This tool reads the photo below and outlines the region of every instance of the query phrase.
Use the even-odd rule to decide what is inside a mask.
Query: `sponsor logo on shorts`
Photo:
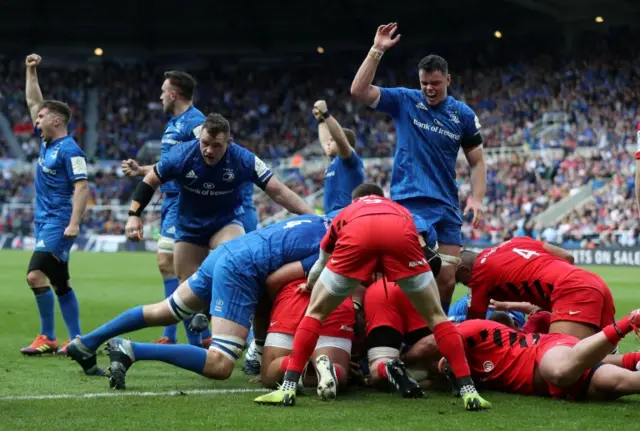
[[[578,314],[582,311],[580,310],[576,311],[570,310],[569,313],[569,315],[573,315]]]
[[[341,331],[354,332],[354,329],[352,327],[344,325],[341,325],[340,329]]]
[[[424,265],[428,264],[427,263],[426,259],[424,259],[417,261],[413,261],[409,262],[408,267],[411,268],[418,266]]]
[[[485,361],[483,364],[483,368],[486,373],[491,372],[494,368],[494,364],[490,361]]]
[[[275,326],[273,325],[277,324],[277,321],[271,321],[269,325],[271,326]]]
[[[224,301],[219,299],[217,301],[216,299],[214,310],[217,312],[222,312],[222,308],[224,304]]]
[[[198,273],[197,272],[195,273],[191,276],[191,280],[195,280],[193,281],[197,280],[198,276]]]
[[[37,242],[36,247],[37,248],[44,247],[46,246],[43,240],[41,240]]]
[[[172,227],[168,228],[166,232],[170,234],[174,234],[176,233],[176,229],[175,226],[170,226]]]

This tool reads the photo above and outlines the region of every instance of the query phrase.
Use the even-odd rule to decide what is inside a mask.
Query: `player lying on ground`
[[[35,297],[41,321],[40,333],[32,344],[20,350],[24,355],[37,355],[48,353],[66,354],[67,340],[60,349],[54,333],[55,319],[55,308],[54,292],[57,297],[62,315],[71,339],[81,334],[78,300],[71,286],[69,271],[70,250],[80,230],[80,224],[89,196],[86,157],[67,129],[72,114],[71,107],[60,101],[44,100],[38,83],[37,68],[42,58],[35,53],[26,57],[26,80],[25,97],[36,134],[42,139],[35,177],[35,247],[27,270],[27,282]],[[90,374],[97,370],[86,370]]]
[[[286,370],[293,344],[293,338],[296,329],[303,318],[310,300],[310,293],[305,289],[306,279],[302,278],[293,281],[278,291],[274,301],[267,335],[266,339],[262,364],[262,383],[268,388],[276,388],[277,383],[281,381]],[[354,305],[352,300],[349,296],[327,318],[320,329],[320,336],[311,357],[318,378],[317,393],[323,399],[335,398],[337,386],[343,387],[347,384],[355,322],[356,321]]]
[[[391,388],[399,393],[404,397],[413,398],[421,397],[423,393],[416,380],[422,380],[422,376],[411,370],[407,370],[403,362],[399,359],[402,346],[411,346],[431,333],[425,321],[412,304],[408,296],[396,283],[381,278],[365,289],[363,307],[366,325],[366,335],[365,342],[372,385],[379,387],[383,385]]]
[[[174,257],[175,269],[181,283],[194,273],[212,249],[245,233],[240,218],[243,214],[243,185],[250,181],[262,188],[269,197],[295,214],[313,214],[313,210],[299,197],[276,178],[262,161],[252,153],[232,142],[229,122],[219,114],[210,114],[203,123],[199,138],[190,142],[175,146],[148,172],[135,190],[125,231],[128,238],[135,241],[141,239],[143,228],[140,216],[150,201],[157,187],[168,181],[174,181],[180,186],[178,206],[179,217],[176,226],[176,241]]]
[[[462,252],[462,262],[457,271],[457,280],[470,288],[471,300],[468,312],[468,319],[483,318],[486,313],[491,299],[502,301],[519,301],[528,302],[552,313],[549,332],[569,334],[581,339],[591,335],[614,321],[615,309],[611,292],[602,278],[591,272],[573,265],[573,256],[561,248],[527,237],[519,237],[478,253],[467,251]]]
[[[282,387],[276,391],[257,398],[255,402],[291,406],[295,405],[297,382],[317,343],[322,322],[360,283],[368,281],[375,272],[383,272],[391,281],[395,281],[409,296],[414,305],[429,324],[437,338],[439,345],[456,369],[466,409],[477,410],[489,408],[490,404],[479,396],[471,380],[463,349],[462,341],[453,324],[448,321],[442,309],[435,280],[421,248],[417,231],[409,211],[384,197],[382,190],[378,188],[375,195],[366,196],[357,200],[341,212],[332,222],[330,229],[321,244],[320,257],[313,267],[308,279],[308,286],[313,286],[311,301],[304,318],[296,331],[292,351]]]
[[[553,398],[565,398],[573,400],[611,400],[627,395],[640,393],[640,373],[635,371],[640,360],[640,353],[636,352],[620,355],[607,355],[630,331],[636,331],[640,320],[640,311],[636,310],[622,319],[607,326],[601,331],[582,340],[566,334],[523,334],[496,322],[484,320],[469,320],[458,325],[458,330],[464,339],[466,353],[473,378],[487,388],[526,395],[549,396]],[[431,335],[419,342],[403,357],[407,364],[415,364],[438,355],[437,347]],[[451,377],[452,373],[446,360],[442,359],[438,368]]]
[[[275,271],[280,270],[290,275],[280,277],[291,280],[304,277],[318,255],[319,244],[328,227],[328,218],[308,215],[292,218],[242,236],[220,246],[207,257],[198,270],[165,301],[151,305],[140,306],[129,310],[92,332],[71,342],[68,349],[69,355],[85,369],[96,366],[96,350],[103,343],[113,337],[151,326],[162,326],[190,318],[197,312],[206,308],[210,309],[213,340],[208,350],[189,345],[173,345],[137,343],[116,339],[110,341],[111,388],[124,389],[126,372],[133,362],[143,360],[163,361],[214,379],[227,379],[231,374],[235,361],[242,352],[256,309],[256,305],[263,292],[267,277]]]

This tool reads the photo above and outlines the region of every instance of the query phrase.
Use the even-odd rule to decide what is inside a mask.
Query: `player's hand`
[[[307,289],[308,284],[306,283],[299,283],[297,287],[296,292],[300,293],[305,292],[309,292],[312,290],[310,289],[311,288]]]
[[[314,107],[312,110],[312,113],[314,117],[317,121],[321,121],[323,119],[323,115],[322,114],[318,109]]]
[[[79,225],[75,225],[71,224],[66,227],[66,228],[64,232],[64,237],[67,238],[76,238],[79,234],[80,229]]]
[[[482,203],[471,196],[468,201],[463,214],[465,216],[471,211],[473,211],[473,216],[472,225],[474,229],[480,228],[479,227],[483,217]]]
[[[125,175],[133,177],[138,176],[140,172],[140,167],[138,163],[134,160],[133,159],[129,159],[127,160],[123,160],[121,165],[122,171]]]
[[[135,242],[140,241],[143,237],[143,225],[140,217],[130,216],[125,227],[125,234],[128,239]]]
[[[30,68],[34,68],[38,66],[39,65],[41,61],[41,57],[39,55],[35,54],[31,54],[26,57],[25,61],[25,65]]]
[[[497,301],[493,299],[490,299],[489,305],[489,309],[497,311],[505,311],[509,309],[509,303],[507,302]]]
[[[388,24],[379,26],[376,33],[374,40],[373,48],[378,50],[384,52],[394,46],[399,42],[401,35],[399,34],[393,37],[396,32],[398,28],[398,23],[390,23]]]
[[[319,100],[314,103],[314,109],[316,109],[322,114],[326,113],[328,110],[327,104],[326,101],[322,100]]]

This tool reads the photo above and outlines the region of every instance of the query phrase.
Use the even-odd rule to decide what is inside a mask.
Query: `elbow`
[[[572,265],[575,263],[575,259],[573,255],[569,254],[565,257],[565,260]]]
[[[360,85],[354,80],[352,84],[350,89],[350,93],[352,97],[359,101],[363,98],[364,92]]]

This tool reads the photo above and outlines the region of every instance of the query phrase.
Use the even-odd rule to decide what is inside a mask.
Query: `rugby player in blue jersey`
[[[486,189],[486,173],[479,122],[477,117],[467,105],[446,94],[451,81],[446,60],[436,55],[430,55],[422,59],[417,67],[420,89],[396,88],[381,88],[372,84],[378,66],[385,52],[399,42],[400,35],[394,36],[398,27],[396,22],[378,27],[373,45],[352,82],[351,93],[357,100],[391,116],[396,127],[397,142],[391,181],[391,198],[422,218],[436,230],[440,254],[444,263],[437,280],[443,307],[447,312],[455,286],[455,270],[460,257],[462,220],[459,204],[455,165],[461,147],[471,167],[472,196],[468,201],[463,215],[473,212],[473,226],[478,229],[482,216],[482,205]]]
[[[176,145],[199,138],[201,126],[205,119],[204,114],[193,106],[193,101],[197,84],[193,77],[183,71],[166,71],[164,75],[164,81],[161,88],[161,100],[164,113],[172,116],[167,124],[161,140],[161,155],[165,155]],[[168,298],[177,289],[179,282],[174,270],[173,253],[176,230],[179,188],[176,182],[169,181],[161,185],[160,189],[164,194],[162,205],[160,222],[161,230],[158,242],[157,257],[158,267],[164,283],[164,297]],[[133,159],[129,159],[122,162],[122,169],[125,174],[131,176],[145,176],[153,169],[153,165],[141,166]],[[169,325],[164,328],[163,336],[155,342],[164,344],[177,342],[177,325]],[[185,329],[190,343],[199,343],[201,336],[190,331],[185,324]],[[211,335],[207,334],[203,338],[207,338]]]
[[[338,122],[329,112],[327,105],[323,99],[314,103],[313,114],[319,123],[318,128],[319,140],[327,156],[332,159],[325,172],[324,191],[324,212],[329,213],[341,209],[351,204],[352,200],[351,194],[355,188],[364,182],[364,166],[362,161],[355,151],[356,136],[352,130],[342,128]]]
[[[204,261],[200,267],[187,281],[183,282],[170,298],[160,303],[136,307],[125,312],[89,334],[73,340],[68,349],[69,355],[85,369],[96,368],[96,349],[112,337],[147,327],[164,325],[187,319],[200,310],[210,310],[213,341],[208,350],[189,345],[171,345],[136,343],[115,339],[109,342],[111,374],[110,385],[117,389],[124,389],[126,372],[133,362],[143,360],[154,360],[166,362],[215,379],[225,379],[230,376],[236,359],[241,355],[255,312],[257,302],[264,292],[264,285],[269,275],[286,282],[305,276],[317,258],[320,241],[325,234],[329,223],[325,217],[306,215],[292,218],[242,236],[219,246]]]
[[[42,140],[35,177],[35,248],[28,267],[27,281],[35,296],[41,320],[41,332],[31,345],[20,350],[24,355],[36,355],[59,352],[66,355],[66,344],[60,349],[54,333],[54,291],[71,339],[81,334],[78,302],[70,281],[68,265],[71,247],[80,230],[80,224],[89,196],[86,156],[66,130],[72,114],[70,107],[63,102],[52,100],[44,100],[38,83],[37,68],[42,58],[35,53],[26,57],[26,102],[37,133]]]

